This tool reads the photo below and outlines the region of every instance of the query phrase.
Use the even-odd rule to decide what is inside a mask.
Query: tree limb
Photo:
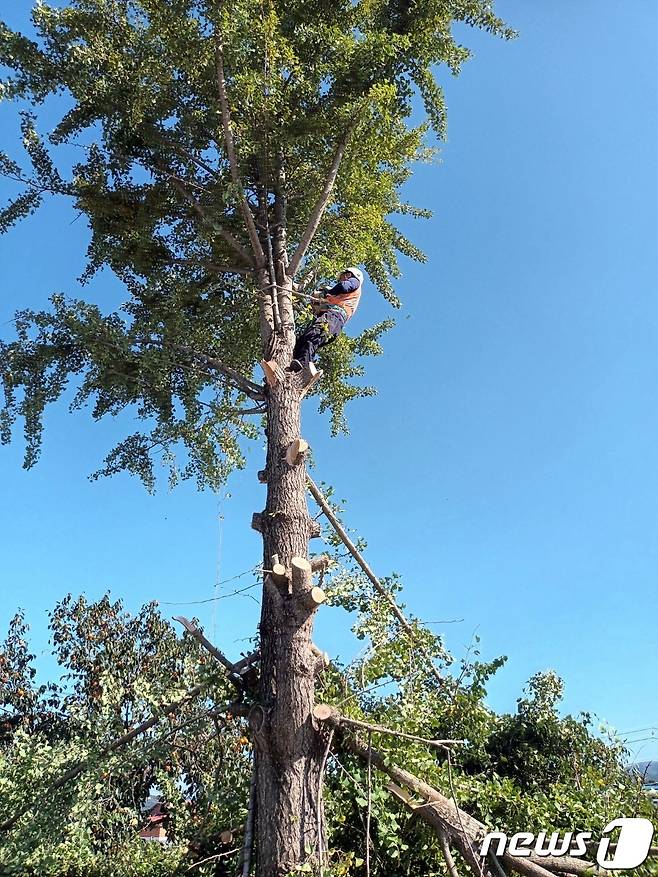
[[[98,754],[101,758],[124,746],[159,723],[164,716],[177,712],[202,692],[204,685],[197,685],[191,689],[180,699],[169,704],[160,706],[157,713],[100,749]],[[58,777],[48,788],[49,793],[62,787],[85,771],[89,766],[91,759],[87,759],[70,768]],[[12,828],[25,813],[29,809],[29,805],[0,824],[0,831],[6,831]],[[245,713],[244,705],[239,703],[231,703],[222,708],[215,708],[214,713],[221,709],[225,712],[231,712],[236,715]]]
[[[307,483],[311,493],[339,537],[380,595],[388,602],[394,615],[418,651],[428,661],[428,667],[439,683],[444,684],[445,680],[435,666],[431,655],[420,645],[416,644],[416,634],[393,598],[370,568],[363,557],[349,537],[330,507],[322,493],[307,474]]]
[[[439,842],[441,849],[450,877],[459,877],[453,857],[450,848],[448,839],[445,832],[439,832],[438,834]]]
[[[414,803],[408,793],[396,794],[416,814],[437,831],[443,831],[458,847],[467,860],[471,850],[478,849],[482,839],[488,831],[486,826],[464,811],[452,800],[416,776],[394,764],[388,763],[379,752],[373,749],[369,757],[367,747],[350,736],[346,736],[341,739],[344,747],[354,754],[365,764],[370,756],[373,765],[386,774],[398,785],[408,788],[424,800],[421,804]],[[541,857],[534,854],[524,858],[505,855],[501,858],[508,867],[530,877],[549,877],[550,872],[581,875],[595,867],[593,863],[570,856],[557,856]]]
[[[208,652],[226,669],[230,680],[241,692],[243,687],[239,671],[236,669],[236,665],[227,658],[214,644],[210,642],[194,623],[183,616],[174,616],[174,620],[179,622],[202,646]]]
[[[240,208],[249,237],[256,262],[260,268],[265,265],[266,259],[260,242],[252,213],[245,196],[244,190],[240,176],[231,126],[230,112],[227,99],[223,60],[223,50],[220,32],[216,30],[214,35],[215,47],[217,87],[221,110],[222,122],[225,145],[233,183],[239,191],[239,200]]]
[[[319,704],[314,707],[313,714],[318,720],[325,721],[333,727],[337,727],[342,725],[366,730],[371,733],[377,733],[422,743],[429,746],[441,749],[445,749],[450,745],[467,743],[465,740],[436,740],[405,733],[376,724],[369,723],[344,716],[331,706],[323,704]]]
[[[238,255],[244,260],[247,265],[253,267],[253,259],[249,253],[232,234],[210,217],[207,214],[203,208],[180,180],[166,171],[164,171],[169,178],[175,189],[190,203],[202,222],[210,227],[221,236]]]
[[[347,128],[337,145],[335,152],[320,195],[317,200],[309,218],[305,230],[287,269],[288,277],[293,279],[317,230],[328,203],[344,153],[349,141],[353,128]]]
[[[175,350],[185,353],[191,357],[200,361],[205,365],[223,374],[234,382],[237,388],[256,401],[261,401],[265,399],[265,395],[262,387],[247,378],[236,369],[224,363],[217,358],[209,355],[187,349],[176,345]]]

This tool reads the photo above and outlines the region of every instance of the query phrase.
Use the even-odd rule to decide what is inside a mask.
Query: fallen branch
[[[430,671],[442,685],[446,681],[435,666],[431,655],[420,645],[416,643],[416,634],[393,598],[372,571],[363,557],[349,537],[330,507],[322,493],[307,474],[307,483],[311,493],[339,537],[380,595],[388,602],[395,617],[421,655],[427,660]]]
[[[377,724],[373,724],[347,717],[338,712],[335,708],[325,704],[319,704],[314,707],[313,712],[314,717],[320,721],[327,722],[331,727],[349,726],[375,733],[396,737],[422,743],[435,748],[445,749],[451,745],[467,743],[465,740],[443,740],[429,739],[388,728]]]
[[[369,752],[368,748],[349,735],[342,738],[343,746],[354,754],[365,764],[371,759],[372,764],[392,779],[397,786],[405,787],[424,800],[418,804],[402,789],[397,789],[396,796],[424,821],[438,832],[444,832],[457,847],[477,873],[481,873],[480,858],[476,867],[473,859],[489,829],[482,823],[458,807],[456,803],[416,776],[394,764],[387,763],[381,754],[374,749]],[[528,877],[548,877],[552,873],[563,873],[580,875],[597,867],[594,863],[569,856],[555,856],[541,857],[534,854],[524,858],[504,854],[501,858],[506,866]]]

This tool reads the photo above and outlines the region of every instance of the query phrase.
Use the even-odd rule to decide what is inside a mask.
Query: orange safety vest
[[[331,304],[340,306],[347,314],[348,319],[352,317],[356,310],[360,301],[362,285],[359,281],[359,286],[354,290],[347,293],[336,294],[330,295],[326,295],[326,301]]]

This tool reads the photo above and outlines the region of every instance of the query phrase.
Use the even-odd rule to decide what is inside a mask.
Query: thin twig
[[[459,875],[452,854],[450,850],[448,838],[445,832],[439,832],[438,837],[441,849],[450,877],[459,877]]]
[[[212,855],[196,862],[191,865],[186,869],[185,873],[208,862],[228,857],[240,851],[241,847],[237,847],[232,850]]]
[[[471,852],[473,856],[473,861],[476,865],[479,871],[480,877],[484,877],[484,874],[480,859],[474,848],[470,837],[466,830],[462,819],[461,810],[458,803],[453,782],[452,765],[451,753],[448,751],[447,756],[447,760],[449,783],[451,794],[456,811],[461,831],[463,835],[463,839],[466,846]]]

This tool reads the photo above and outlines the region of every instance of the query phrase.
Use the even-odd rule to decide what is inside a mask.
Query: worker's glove
[[[316,293],[310,297],[310,302],[312,310],[315,315],[319,315],[326,309],[327,305],[326,299],[323,296]]]

